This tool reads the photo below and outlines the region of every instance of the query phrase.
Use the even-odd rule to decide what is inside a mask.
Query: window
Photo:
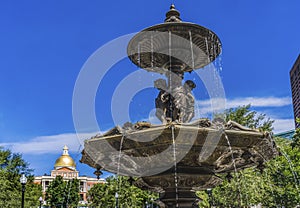
[[[84,201],[84,195],[82,194],[80,194],[80,201]]]

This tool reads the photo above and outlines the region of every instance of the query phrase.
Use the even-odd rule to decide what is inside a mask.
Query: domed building
[[[56,160],[54,165],[54,169],[52,170],[50,175],[36,176],[34,180],[35,183],[40,184],[42,185],[42,189],[44,196],[47,189],[50,184],[55,178],[57,176],[61,176],[66,180],[70,180],[74,178],[75,178],[79,179],[80,183],[80,203],[82,204],[86,204],[88,203],[87,198],[87,193],[90,188],[94,185],[98,183],[105,183],[105,179],[98,179],[94,177],[83,176],[79,176],[79,172],[76,168],[76,164],[72,157],[69,154],[68,150],[69,150],[66,144],[63,148],[63,152],[61,156]]]
[[[76,169],[76,164],[73,159],[69,154],[68,151],[68,147],[65,145],[63,149],[63,153],[56,161],[54,166],[54,170],[51,171],[51,176],[53,176],[55,177],[59,175],[65,178],[78,178],[78,172]]]

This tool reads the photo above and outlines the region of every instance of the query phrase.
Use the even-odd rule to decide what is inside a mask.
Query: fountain
[[[102,135],[97,135],[85,141],[81,162],[97,169],[97,172],[104,170],[121,175],[136,176],[137,180],[133,183],[140,188],[160,193],[160,207],[193,207],[196,199],[195,191],[210,189],[218,185],[222,181],[216,174],[225,174],[245,168],[255,166],[261,167],[264,162],[274,157],[277,153],[271,135],[267,132],[262,132],[244,127],[232,121],[226,123],[219,119],[214,120],[202,119],[193,120],[195,100],[192,91],[197,85],[191,80],[186,80],[183,85],[184,74],[203,67],[214,61],[221,52],[221,43],[217,35],[208,29],[195,24],[182,21],[179,13],[173,5],[166,14],[165,22],[145,29],[137,34],[130,40],[127,50],[129,59],[137,66],[150,72],[166,75],[166,79],[159,79],[154,82],[154,87],[160,90],[155,100],[156,116],[163,123],[157,126],[147,122],[125,123],[122,127],[117,126]]]

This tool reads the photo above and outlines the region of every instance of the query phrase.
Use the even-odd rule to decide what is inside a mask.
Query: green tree
[[[265,171],[269,177],[269,182],[272,186],[267,190],[267,194],[272,197],[271,198],[267,205],[290,207],[295,207],[296,205],[300,205],[300,191],[299,187],[300,183],[300,147],[298,146],[292,147],[292,143],[288,140],[280,138],[276,138],[276,142],[281,154],[272,160],[266,163],[266,167]],[[265,204],[264,202],[261,204]]]
[[[89,190],[88,195],[91,201],[91,206],[99,207],[112,208],[116,207],[116,200],[115,195],[117,191],[119,197],[118,200],[120,205],[124,208],[134,208],[143,207],[147,201],[150,205],[151,200],[158,198],[156,194],[150,193],[148,191],[144,191],[130,184],[130,181],[128,177],[120,176],[118,178],[112,177],[107,178],[106,183],[102,184],[96,184]]]
[[[10,150],[0,147],[0,207],[21,207],[21,191],[22,187],[19,181],[22,171],[27,175],[28,181],[26,185],[25,198],[25,207],[31,207],[39,205],[39,197],[42,196],[41,186],[33,183],[34,177],[31,175],[32,169],[29,169],[29,164],[22,159],[22,155],[17,153],[12,153]]]
[[[229,175],[219,175],[223,180],[223,182],[212,190],[212,199],[210,199],[205,191],[199,192],[196,194],[203,200],[198,207],[210,207],[209,202],[213,202],[215,206],[224,208],[227,207],[248,207],[260,204],[264,207],[294,207],[300,204],[300,193],[299,189],[300,183],[300,131],[298,127],[295,134],[292,142],[286,139],[280,138],[275,138],[276,144],[280,154],[264,164],[265,168],[258,170],[258,168],[247,168],[238,172],[234,172]],[[226,121],[232,120],[239,123],[244,126],[259,129],[263,131],[271,131],[273,122],[263,114],[258,115],[255,111],[250,111],[250,105],[230,109],[225,112],[226,117]]]
[[[268,117],[267,119],[265,114],[259,114],[255,111],[251,110],[251,106],[249,103],[249,105],[237,107],[238,108],[231,108],[225,111],[225,115],[226,121],[232,120],[246,127],[255,129],[259,129],[263,131],[272,131],[273,129],[272,124],[273,126],[274,120],[269,119]]]
[[[219,175],[223,180],[222,184],[221,184],[212,190],[212,195],[209,197],[205,191],[199,192],[197,194],[202,200],[199,205],[199,207],[210,207],[209,202],[213,204],[218,207],[244,207],[252,205],[256,205],[260,203],[268,198],[267,192],[269,185],[268,181],[258,169],[254,168],[247,168],[247,169],[236,172],[226,175]],[[262,131],[272,131],[273,128],[272,125],[274,121],[267,118],[265,114],[259,114],[255,111],[252,111],[250,105],[243,106],[229,109],[225,111],[225,120],[227,121],[231,120],[236,122],[246,127],[255,129],[259,129]],[[271,199],[266,200],[271,202]]]
[[[62,207],[66,208],[73,207],[77,207],[79,200],[79,180],[77,179],[73,179],[68,181],[64,181],[62,176],[57,176],[50,184],[46,191],[46,194],[45,199],[48,205],[52,207]]]
[[[74,179],[67,181],[66,187],[67,193],[65,196],[66,200],[65,200],[67,205],[69,205],[71,207],[77,207],[78,204],[80,199],[79,194],[79,187],[80,183],[78,179],[74,178],[76,179]]]

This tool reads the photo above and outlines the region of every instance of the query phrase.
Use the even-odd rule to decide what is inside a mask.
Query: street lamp
[[[118,200],[119,196],[117,192],[115,193],[116,203],[116,208],[119,208],[119,204]]]
[[[39,208],[43,207],[42,206],[43,198],[41,197],[39,197],[40,207]]]
[[[27,179],[24,173],[22,173],[20,180],[20,182],[22,186],[22,197],[21,208],[24,208],[24,200],[25,186],[27,182]]]

